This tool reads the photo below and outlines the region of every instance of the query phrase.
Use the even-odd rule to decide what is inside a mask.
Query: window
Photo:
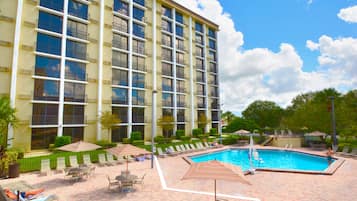
[[[199,32],[203,33],[203,25],[200,23],[196,22],[195,25],[195,30]]]
[[[217,111],[212,111],[211,114],[212,121],[219,121],[219,119],[218,115],[219,115]]]
[[[202,84],[197,84],[197,94],[200,95],[205,95],[205,86]]]
[[[216,38],[216,33],[213,29],[209,28],[208,31],[208,33],[209,37]]]
[[[172,67],[172,65],[167,63],[162,63],[162,75],[171,76],[173,76]]]
[[[133,55],[132,68],[135,70],[144,71],[146,70],[145,63],[145,59],[144,57],[136,56]]]
[[[180,50],[184,51],[184,41],[177,38],[176,39],[176,48]]]
[[[215,63],[209,63],[211,73],[212,72],[217,73],[217,67]]]
[[[180,95],[178,94],[176,98],[177,98],[177,107],[185,107],[185,95]]]
[[[145,0],[134,0],[134,2],[142,6],[145,6]]]
[[[31,141],[31,150],[40,149],[48,149],[48,148],[50,144],[54,144],[55,140],[55,139],[57,136],[57,128],[32,128]]]
[[[116,51],[112,51],[112,65],[115,66],[123,67],[128,68],[128,54],[126,53],[124,53]]]
[[[60,61],[59,59],[47,58],[49,57],[36,56],[35,71],[35,75],[42,76],[52,77],[59,78],[60,76]]]
[[[132,87],[143,88],[145,87],[145,74],[139,73],[135,73],[134,71],[132,74]]]
[[[133,114],[132,119],[133,123],[144,123],[144,108],[134,108],[136,107],[132,108],[132,116]],[[141,133],[143,132],[141,131],[140,131]]]
[[[197,97],[197,104],[198,108],[205,108],[206,106],[205,102],[205,98],[203,97]]]
[[[116,30],[123,32],[128,33],[128,21],[119,17],[115,16],[113,18],[113,28]]]
[[[73,105],[65,104],[64,106],[63,113],[64,111],[63,118],[63,123],[66,124],[84,124],[84,106],[82,105]]]
[[[67,60],[65,63],[65,79],[77,80],[81,81],[85,81],[86,79],[86,64],[82,63],[81,63],[70,61]]]
[[[87,25],[79,22],[68,19],[67,34],[67,35],[75,37],[82,39],[87,39],[88,34],[87,33]]]
[[[36,51],[50,54],[59,55],[61,54],[61,38],[58,38],[53,36],[45,35],[47,34],[38,33],[37,36],[37,44]]]
[[[133,51],[136,53],[144,55],[145,53],[145,42],[143,41],[133,39]]]
[[[88,16],[88,5],[78,2],[74,0],[69,0],[68,11],[69,14],[83,19],[87,20]]]
[[[169,18],[172,18],[172,10],[170,8],[163,6],[162,5],[162,9],[164,16],[165,16]]]
[[[219,109],[219,99],[212,99],[211,105],[211,109]]]
[[[196,81],[199,82],[205,82],[205,77],[203,76],[205,76],[204,72],[198,72],[197,70],[196,75]]]
[[[173,116],[173,110],[171,109],[163,108],[162,111],[162,116]]]
[[[195,42],[202,45],[204,44],[203,36],[199,34],[196,33],[195,38]]]
[[[66,56],[69,57],[85,60],[86,60],[87,45],[85,43],[77,42],[69,40],[67,40],[66,43]]]
[[[168,78],[162,78],[162,90],[165,91],[173,91],[173,80]]]
[[[172,23],[166,20],[162,20],[161,26],[162,28],[162,30],[172,33]]]
[[[169,93],[162,93],[162,99],[163,103],[162,101],[164,107],[173,107],[173,95]]]
[[[144,26],[134,23],[133,24],[133,34],[138,37],[145,38],[145,31]]]
[[[214,40],[210,39],[209,40],[209,47],[210,49],[214,49],[215,51],[216,47],[216,42]]]
[[[162,59],[168,61],[172,61],[173,59],[172,54],[172,50],[164,48],[162,48]]]
[[[184,65],[184,54],[179,52],[176,52],[176,63]]]
[[[41,6],[55,10],[59,11],[63,11],[64,0],[55,0],[57,1],[49,0],[41,0],[40,2],[40,6]]]
[[[185,36],[184,35],[183,27],[179,25],[176,25],[176,35],[180,36],[181,37]]]
[[[211,87],[211,96],[216,97],[218,97],[219,92],[218,94],[218,88],[216,87]]]
[[[183,109],[178,109],[177,112],[177,122],[185,122],[185,110]]]
[[[115,11],[127,16],[129,15],[129,8],[128,3],[124,2],[120,0],[115,0],[114,3],[114,11]]]
[[[73,83],[65,82],[64,85],[64,101],[75,102],[85,102],[85,84]]]
[[[184,71],[184,67],[181,67],[177,66],[176,69],[176,76],[177,78],[181,78],[184,79],[185,78]]]
[[[55,101],[59,101],[59,81],[47,80],[39,79],[35,79],[34,88],[34,100],[38,100]]]
[[[180,13],[176,12],[176,17],[175,15],[176,21],[177,22],[178,22],[182,24],[183,24],[183,15]]]
[[[113,34],[113,39],[112,43],[113,47],[121,49],[128,50],[128,38],[125,36],[118,34]]]
[[[199,69],[204,70],[204,60],[199,58],[196,58],[196,68]]]
[[[112,107],[112,114],[117,115],[118,117],[121,121],[121,123],[127,123],[128,121],[128,108],[126,107]]]
[[[172,47],[172,37],[171,36],[166,34],[162,34],[162,44],[166,46]]]
[[[113,85],[117,85],[128,86],[128,71],[122,70],[112,69],[112,83]]]
[[[127,89],[119,88],[113,88],[112,91],[112,104],[128,104],[128,91]]]
[[[179,92],[184,93],[185,91],[185,82],[180,80],[177,80],[176,83],[176,91]]]
[[[204,57],[204,52],[202,47],[196,46],[195,50],[196,48],[196,56],[203,57]]]
[[[71,137],[71,141],[72,143],[75,142],[81,141],[83,140],[83,136],[84,128],[82,127],[67,127],[63,128],[63,135],[65,136],[69,136]]]
[[[112,134],[111,136],[112,142],[122,142],[123,140],[123,138],[127,138],[128,137],[127,132],[127,126],[117,126],[119,127],[114,127],[112,130]]]
[[[213,61],[216,61],[216,53],[213,51],[209,51],[209,59]]]
[[[32,126],[33,125],[57,125],[58,123],[58,104],[47,104],[33,103]]]
[[[144,21],[144,12],[145,14],[144,10],[140,9],[136,7],[133,7],[133,15],[134,19],[136,19],[140,21]]]
[[[177,124],[177,130],[185,130],[185,124]]]
[[[39,17],[38,24],[38,28],[59,33],[62,33],[62,18],[58,16],[54,15],[41,11],[39,11]]]
[[[132,92],[132,104],[135,105],[141,105],[141,106],[145,105],[145,91],[141,90],[137,90],[133,89]]]
[[[218,85],[218,82],[217,75],[210,75],[210,84],[217,85]]]

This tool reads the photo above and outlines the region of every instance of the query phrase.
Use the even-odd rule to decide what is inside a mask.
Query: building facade
[[[186,135],[191,134],[192,129],[202,126],[207,131],[211,128],[219,128],[219,98],[217,36],[218,26],[210,21],[171,0],[18,0],[17,1],[0,1],[0,95],[9,95],[12,105],[17,109],[18,125],[14,128],[10,128],[8,133],[9,143],[15,147],[22,147],[28,150],[47,148],[49,144],[53,143],[56,136],[68,135],[72,137],[72,141],[84,140],[93,142],[102,139],[120,142],[134,131],[142,132],[142,139],[150,139],[152,131],[157,135],[162,135],[162,130],[157,124],[158,119],[166,115],[173,116],[175,124],[172,135],[178,130],[185,130]],[[97,119],[105,110],[117,115],[122,122],[109,133],[103,129]],[[200,118],[209,123],[205,126],[200,124]]]

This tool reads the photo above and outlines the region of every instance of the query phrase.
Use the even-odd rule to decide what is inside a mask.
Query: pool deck
[[[213,181],[207,180],[180,180],[188,169],[190,165],[182,158],[187,155],[182,154],[177,156],[158,159],[154,169],[150,169],[150,161],[129,163],[129,168],[132,173],[140,176],[146,173],[143,186],[137,186],[135,192],[129,193],[121,193],[115,190],[108,190],[108,183],[106,175],[108,175],[112,178],[120,174],[121,170],[125,170],[126,165],[121,165],[101,167],[97,167],[94,175],[88,179],[78,182],[69,181],[65,179],[63,174],[53,174],[46,176],[41,176],[37,173],[33,173],[21,174],[20,178],[0,180],[0,185],[4,186],[8,183],[24,180],[35,187],[45,187],[45,194],[54,194],[58,195],[61,201],[85,201],[89,200],[104,201],[108,200],[113,201],[127,200],[158,201],[164,200],[181,201],[201,201],[214,200],[212,195],[214,187]],[[246,178],[252,185],[247,185],[235,182],[225,181],[217,181],[217,193],[221,197],[231,201],[246,200],[279,201],[351,201],[356,199],[357,195],[357,159],[345,158],[345,160],[336,171],[333,175],[323,175],[301,174],[281,172],[274,172],[258,171],[253,175],[247,175]],[[302,149],[297,150],[315,154],[324,154],[324,152],[313,151]],[[261,148],[273,148],[271,147],[258,147]],[[205,151],[197,153],[204,153]],[[211,151],[217,151],[213,149]]]

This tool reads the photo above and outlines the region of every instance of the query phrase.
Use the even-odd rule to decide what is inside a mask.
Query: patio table
[[[78,181],[84,178],[84,177],[88,177],[90,169],[90,167],[85,165],[80,165],[82,166],[76,167],[67,168],[67,171],[66,176],[68,176],[72,178],[73,180]]]
[[[122,183],[122,191],[127,192],[131,192],[135,189],[133,189],[133,185],[135,180],[138,179],[138,176],[134,175],[129,173],[130,174],[122,174],[116,177],[117,178],[114,178]]]

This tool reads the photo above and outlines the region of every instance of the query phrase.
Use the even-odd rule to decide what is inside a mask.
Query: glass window
[[[133,7],[133,15],[134,19],[136,19],[140,21],[144,21],[144,17],[145,13],[144,10],[140,9],[136,7]]]
[[[128,50],[128,38],[125,36],[118,34],[114,34],[113,32],[113,38],[112,43],[113,47],[121,49]]]
[[[172,50],[164,48],[162,48],[162,59],[168,61],[172,61],[173,59],[172,54]]]
[[[49,145],[54,143],[57,136],[57,128],[32,128],[31,141],[31,150],[42,149],[48,149]]]
[[[132,92],[132,104],[135,105],[143,105],[141,106],[145,105],[145,91],[141,90],[137,90],[133,89]]]
[[[166,20],[162,20],[161,26],[162,28],[162,30],[172,33],[172,23]]]
[[[112,134],[111,136],[112,142],[122,142],[123,140],[123,138],[127,138],[128,137],[127,132],[127,126],[117,126],[112,129]]]
[[[162,5],[162,9],[164,16],[165,16],[169,18],[172,18],[172,10],[170,8],[163,6]]]
[[[176,12],[176,17],[175,15],[176,19],[176,22],[180,22],[179,23],[183,24],[183,15],[180,13]]]
[[[39,100],[54,101],[58,101],[59,99],[59,83],[58,81],[48,80],[39,79],[35,79],[34,88],[34,100]]]
[[[209,37],[216,38],[216,33],[213,29],[209,28],[208,31],[208,33]]]
[[[177,107],[185,107],[185,95],[177,94],[176,99],[177,97]]]
[[[60,76],[60,60],[58,59],[51,58],[39,56],[36,56],[35,71],[35,75],[51,77],[59,78]]]
[[[216,49],[216,42],[214,40],[210,39],[209,40],[209,48],[214,49]]]
[[[204,95],[205,93],[205,86],[202,84],[197,84],[197,94],[200,95]]]
[[[185,78],[184,75],[185,77],[184,72],[184,67],[181,67],[177,66],[176,69],[176,75],[179,79],[180,78],[184,79]]]
[[[179,65],[180,64],[184,65],[184,54],[179,52],[176,52],[176,61]]]
[[[127,68],[128,66],[128,54],[126,53],[124,53],[116,51],[112,51],[112,65],[115,66],[123,67]]]
[[[81,141],[83,140],[83,136],[84,128],[82,127],[67,127],[63,128],[63,135],[65,136],[69,136],[71,137],[71,141],[72,143],[75,142]]]
[[[66,42],[66,56],[68,57],[75,58],[79,59],[86,60],[87,47],[88,46],[84,43],[79,42],[68,40]]]
[[[213,84],[217,85],[218,83],[217,75],[212,74],[214,75],[212,75],[211,73],[210,78],[210,84]]]
[[[176,48],[180,50],[184,51],[184,41],[177,38],[176,39]]]
[[[114,11],[118,12],[127,16],[129,15],[129,8],[128,3],[124,2],[120,0],[114,0]]]
[[[117,85],[128,86],[128,71],[115,69],[112,69],[112,83],[113,85]]]
[[[171,36],[166,34],[162,34],[162,44],[166,46],[172,47],[172,37]]]
[[[177,124],[177,130],[185,130],[185,124]]]
[[[169,107],[173,107],[173,95],[169,93],[162,93],[162,100],[163,106]]]
[[[218,112],[216,111],[212,111],[211,114],[212,121],[219,121]]]
[[[145,0],[134,0],[134,2],[142,6],[145,6]]]
[[[145,74],[139,73],[135,73],[134,71],[132,74],[132,87],[143,88],[145,87]]]
[[[82,105],[70,105],[66,104],[65,103],[63,113],[64,111],[63,118],[63,123],[66,124],[84,124],[84,106]]]
[[[145,132],[144,132],[145,130],[143,125],[133,125],[132,128],[132,132],[140,132],[141,134],[141,140],[145,139],[144,138]],[[143,111],[141,112],[138,113],[143,114],[144,114]],[[138,108],[136,109],[141,109],[143,110],[143,108]],[[144,123],[144,120],[141,122]]]
[[[113,18],[113,28],[116,30],[123,32],[128,33],[128,21],[119,17],[115,16]]]
[[[185,82],[181,80],[177,80],[176,83],[176,91],[179,92],[184,93],[185,91]]]
[[[195,35],[195,39],[196,43],[203,45],[204,43],[203,36],[199,34],[196,33]]]
[[[133,24],[133,34],[138,37],[145,38],[145,31],[144,26],[134,23]]]
[[[216,53],[213,51],[209,51],[209,59],[213,61],[216,61]]]
[[[196,56],[203,57],[204,57],[204,53],[203,55],[204,52],[202,47],[197,46],[195,47],[196,51]]]
[[[205,82],[205,77],[203,76],[205,76],[204,72],[196,72],[196,81],[199,82]]]
[[[203,97],[197,97],[197,104],[198,108],[205,108],[206,107],[205,102],[205,98]]]
[[[195,25],[195,30],[199,32],[203,33],[203,25],[200,23],[196,22]]]
[[[162,111],[162,116],[173,116],[173,110],[171,109],[163,108]]]
[[[178,109],[177,112],[177,122],[185,122],[185,110],[183,109]]]
[[[32,126],[33,125],[57,125],[58,123],[58,104],[47,104],[37,103],[33,103]]]
[[[143,41],[133,39],[133,52],[138,53],[144,55],[145,53],[145,42]]]
[[[217,67],[215,63],[209,63],[211,73],[212,72],[217,73]]]
[[[216,87],[211,87],[211,96],[216,97],[218,97],[218,88]]]
[[[112,104],[128,104],[128,91],[127,89],[119,88],[113,88],[112,91]]]
[[[137,108],[133,107],[132,110],[133,115],[132,118],[133,123],[144,123],[144,108]],[[143,133],[144,132],[140,130],[139,132]]]
[[[183,27],[179,25],[176,25],[176,35],[180,36],[181,37],[185,36],[184,35]]]
[[[144,57],[136,56],[133,55],[132,67],[133,69],[141,71],[145,71],[146,70],[145,63],[145,59]]]
[[[212,99],[211,106],[212,109],[219,109],[219,99]]]
[[[112,114],[114,114],[118,116],[118,117],[121,121],[121,123],[127,123],[128,121],[128,108],[126,107],[112,107]]]
[[[88,34],[87,33],[87,25],[79,22],[68,19],[67,31],[67,35],[75,37],[82,39],[87,39]]]
[[[87,20],[88,16],[88,6],[85,4],[78,2],[74,0],[69,0],[68,11],[69,14],[83,19]]]
[[[38,33],[37,36],[37,44],[36,51],[41,52],[58,55],[62,54],[61,53],[61,38],[58,38],[53,36],[45,35],[47,34]]]
[[[85,102],[85,84],[73,83],[65,82],[64,87],[64,101],[75,102]]]
[[[172,65],[167,63],[162,63],[162,75],[171,76],[173,76]]]
[[[62,33],[62,18],[58,16],[54,15],[41,11],[39,11],[39,15],[38,26],[40,29],[44,29],[50,31],[56,32],[58,33]]]
[[[81,81],[85,81],[86,79],[86,64],[82,63],[75,62],[66,60],[65,65],[65,79],[77,80]]]
[[[173,91],[173,80],[168,78],[162,78],[162,90],[165,91]]]
[[[59,11],[63,11],[64,0],[55,0],[57,1],[51,0],[40,0],[40,6],[41,6],[55,10]]]
[[[204,70],[204,60],[197,58],[196,59],[196,68],[199,69]]]

